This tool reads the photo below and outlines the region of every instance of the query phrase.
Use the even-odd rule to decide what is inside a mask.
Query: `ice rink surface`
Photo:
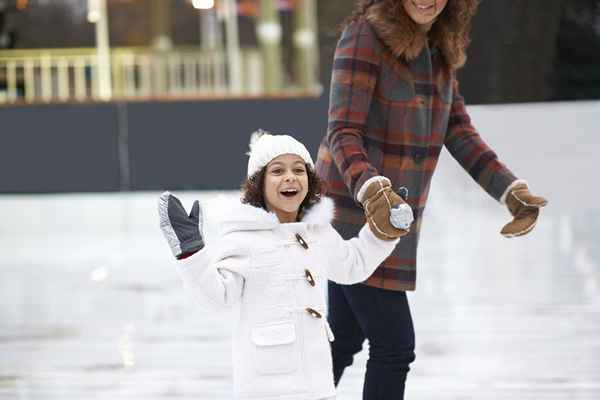
[[[512,110],[505,126],[494,125],[490,114],[503,113],[502,108],[474,108],[474,114],[486,139],[514,171],[531,183],[533,191],[551,200],[532,235],[515,239],[503,239],[498,232],[509,219],[508,212],[480,189],[445,152],[436,173],[424,221],[419,256],[417,291],[409,294],[417,336],[417,358],[407,380],[407,400],[443,399],[536,400],[549,399],[600,400],[600,213],[597,169],[594,154],[600,142],[579,132],[547,138],[546,129],[563,129],[553,110],[532,108]],[[217,315],[198,308],[183,292],[170,253],[157,225],[156,202],[159,193],[137,193],[0,196],[0,399],[151,399],[174,398],[222,400],[231,398],[230,318],[227,313]],[[360,400],[368,345],[346,372],[338,389],[340,400]],[[177,193],[188,208],[196,197],[206,202],[206,213],[210,220],[210,204],[218,194],[213,192]],[[596,120],[600,106],[582,103],[586,120]],[[581,113],[580,105],[575,109],[561,107],[561,121],[569,113]],[[523,120],[539,129],[531,135],[522,134],[529,131]]]

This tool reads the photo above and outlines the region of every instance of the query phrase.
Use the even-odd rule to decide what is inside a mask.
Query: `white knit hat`
[[[248,168],[247,176],[250,177],[267,165],[270,161],[279,156],[285,154],[292,154],[297,155],[303,159],[305,163],[314,169],[314,164],[309,152],[304,145],[294,138],[288,135],[273,135],[260,129],[252,134],[250,142],[250,150],[247,154],[249,155]]]

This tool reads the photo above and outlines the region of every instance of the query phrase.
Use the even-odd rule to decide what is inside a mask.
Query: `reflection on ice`
[[[98,282],[99,283],[103,282],[108,278],[109,274],[108,269],[103,267],[100,267],[93,270],[90,275],[90,279],[94,282]]]
[[[561,254],[564,258],[565,264],[573,267],[582,278],[583,282],[581,290],[591,298],[595,299],[600,311],[600,276],[599,272],[600,262],[600,238],[598,230],[598,226],[600,226],[600,214],[596,213],[581,214],[572,218],[564,217],[564,225],[569,227],[569,232],[565,234],[565,243],[561,248]]]
[[[132,350],[132,346],[130,337],[134,330],[134,325],[130,323],[125,326],[122,334],[119,341],[119,348],[123,365],[125,368],[131,367],[135,365],[135,358],[134,354]]]

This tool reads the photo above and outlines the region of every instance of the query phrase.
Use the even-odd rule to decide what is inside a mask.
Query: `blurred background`
[[[240,184],[245,159],[236,157],[246,151],[248,133],[258,128],[295,133],[315,152],[326,126],[328,92],[331,63],[340,24],[354,8],[351,0],[0,0],[0,116],[4,138],[0,151],[0,193],[63,192],[180,189],[232,189]],[[468,64],[459,74],[462,91],[469,104],[481,104],[592,100],[600,98],[600,2],[592,0],[483,1],[474,22]],[[216,175],[198,175],[198,170],[207,170],[227,152],[237,156]],[[192,158],[197,168],[189,168]]]
[[[353,0],[0,0],[0,399],[125,398],[231,399],[230,314],[214,315],[191,303],[182,291],[170,254],[158,228],[155,200],[163,189],[175,191],[187,206],[197,197],[205,203],[209,239],[214,231],[209,212],[221,196],[234,197],[245,174],[249,133],[258,128],[293,134],[305,143],[314,156],[326,128],[331,64],[340,24],[354,8]],[[409,294],[417,333],[417,359],[408,380],[407,399],[600,399],[600,216],[597,155],[600,106],[600,0],[483,0],[474,21],[467,65],[458,75],[475,126],[504,162],[537,193],[550,199],[533,234],[509,241],[497,234],[509,217],[444,151],[439,161],[423,226],[417,291]],[[340,400],[360,399],[367,344],[338,387]]]

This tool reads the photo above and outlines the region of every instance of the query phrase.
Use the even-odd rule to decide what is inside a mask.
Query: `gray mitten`
[[[398,229],[409,231],[411,225],[414,220],[413,210],[406,202],[395,207],[390,209],[390,221],[392,225]],[[399,188],[397,192],[404,201],[407,201],[408,195],[408,189],[404,186]]]
[[[398,229],[409,231],[410,226],[414,220],[413,212],[411,208],[408,204],[404,203],[390,209],[390,221],[392,225]]]
[[[160,222],[160,227],[174,255],[177,259],[181,259],[193,254],[200,250],[204,247],[204,241],[201,234],[202,220],[202,213],[198,199],[194,202],[189,216],[178,198],[166,190],[160,197],[158,203],[158,210]]]

